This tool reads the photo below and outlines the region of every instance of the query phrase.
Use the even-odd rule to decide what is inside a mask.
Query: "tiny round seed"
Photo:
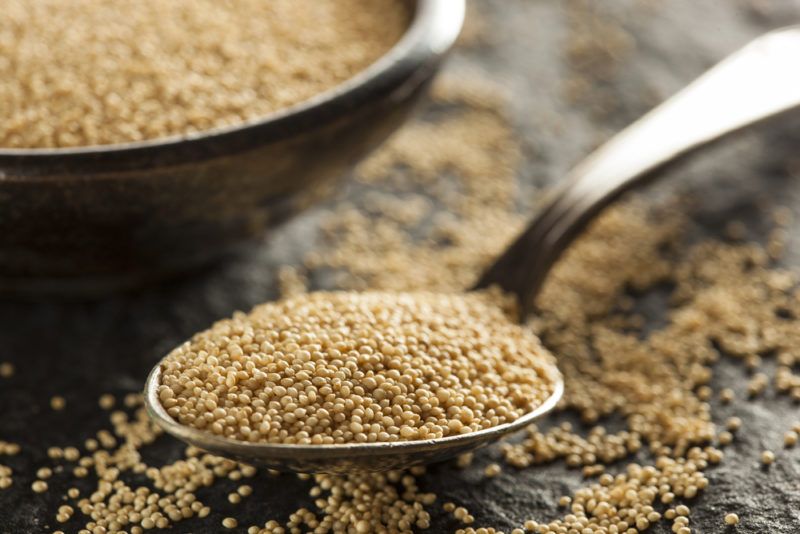
[[[66,405],[66,400],[61,396],[55,396],[50,399],[50,405],[52,409],[56,411],[60,411],[64,409]]]

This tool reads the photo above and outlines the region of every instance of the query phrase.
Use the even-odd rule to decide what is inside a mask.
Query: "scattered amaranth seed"
[[[11,468],[5,465],[0,464],[0,491],[8,488],[12,485],[13,481],[12,476],[13,472]]]
[[[735,399],[735,395],[734,391],[730,388],[723,388],[720,392],[719,396],[720,400],[723,404],[728,404]]]
[[[54,396],[50,399],[50,403],[51,409],[56,411],[60,411],[64,409],[66,405],[66,400],[61,396]]]
[[[21,448],[19,444],[0,440],[0,455],[15,456],[20,452]]]
[[[41,467],[43,468],[38,469],[36,473],[36,476],[40,479],[47,479],[51,477],[52,475],[52,471],[50,468],[46,467]]]
[[[497,476],[501,473],[502,469],[500,465],[496,463],[493,463],[486,466],[484,470],[484,475],[489,478],[492,478]]]
[[[735,416],[731,417],[727,420],[725,425],[728,431],[732,432],[736,432],[741,428],[742,422],[740,418]]]
[[[101,409],[106,410],[111,410],[114,406],[116,400],[114,396],[110,394],[103,394],[98,400],[98,404]]]

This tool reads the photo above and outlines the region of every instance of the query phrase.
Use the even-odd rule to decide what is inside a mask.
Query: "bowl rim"
[[[51,162],[56,163],[61,171],[71,163],[96,163],[111,162],[115,168],[132,166],[136,168],[150,167],[156,159],[158,166],[185,163],[240,152],[268,142],[287,138],[317,126],[322,122],[330,122],[378,97],[390,94],[408,80],[421,82],[427,76],[414,74],[421,70],[427,75],[453,45],[461,30],[465,12],[465,0],[413,0],[411,7],[413,11],[412,20],[400,40],[369,66],[337,85],[291,106],[232,125],[214,128],[190,134],[180,134],[133,142],[58,148],[0,148],[0,181],[5,176],[1,167]]]

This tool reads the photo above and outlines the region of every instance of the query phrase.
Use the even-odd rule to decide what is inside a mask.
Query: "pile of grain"
[[[316,292],[257,307],[248,315],[240,314],[220,322],[173,351],[161,364],[162,375],[158,393],[160,402],[177,422],[224,437],[253,442],[316,444],[335,444],[357,442],[388,442],[438,438],[472,432],[511,422],[542,404],[553,392],[558,374],[553,361],[535,336],[515,323],[499,305],[505,304],[497,294],[485,292],[465,294],[366,292]]]
[[[395,0],[173,0],[166,2],[155,0],[32,0],[6,0],[0,13],[0,147],[27,148],[68,147],[123,143],[191,133],[240,123],[301,102],[346,80],[375,61],[397,42],[410,21],[405,3]]]

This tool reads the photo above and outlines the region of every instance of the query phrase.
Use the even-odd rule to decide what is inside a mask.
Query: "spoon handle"
[[[594,216],[628,189],[653,177],[667,164],[725,136],[800,106],[800,25],[771,32],[753,41],[718,64],[688,86],[618,134],[588,157],[570,172],[566,179],[550,192],[541,210],[524,232],[481,277],[475,289],[496,285],[518,295],[523,315],[531,310],[535,298],[548,272],[563,251]]]

